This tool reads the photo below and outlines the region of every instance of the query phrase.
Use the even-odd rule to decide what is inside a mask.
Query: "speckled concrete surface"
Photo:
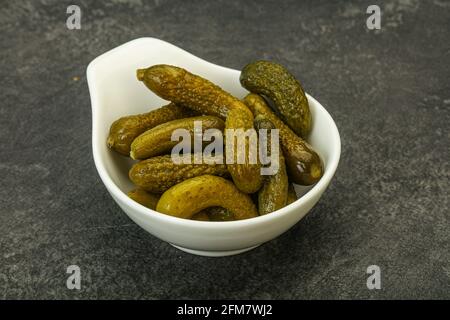
[[[373,1],[143,1],[36,1],[3,1],[0,6],[0,177],[0,298],[60,298],[64,299],[121,298],[295,298],[450,298],[450,216],[449,209],[450,147],[450,2],[445,0],[423,1],[414,0],[376,1],[382,9],[382,28],[378,32],[366,29],[366,8]],[[254,59],[273,59],[287,65],[302,81],[306,89],[328,109],[337,123],[343,141],[341,162],[334,180],[318,204],[307,217],[283,236],[248,253],[228,258],[210,259],[186,254],[155,238],[133,224],[113,201],[99,179],[92,159],[90,138],[91,130],[90,100],[85,75],[86,66],[96,56],[120,44],[142,36],[161,38],[215,63],[237,69]],[[78,4],[82,10],[82,30],[67,30],[65,23],[68,4]],[[380,265],[382,273],[382,290],[369,291],[366,286],[366,267],[373,264]],[[81,291],[66,289],[66,267],[72,264],[80,265],[82,277]]]

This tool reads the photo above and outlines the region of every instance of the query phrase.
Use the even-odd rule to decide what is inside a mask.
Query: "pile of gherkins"
[[[137,78],[156,94],[171,103],[158,109],[142,114],[126,116],[115,121],[111,126],[107,142],[108,147],[124,155],[140,161],[134,164],[129,172],[129,178],[138,187],[128,193],[129,197],[141,204],[156,211],[181,218],[210,221],[224,221],[246,219],[276,211],[297,199],[292,183],[307,185],[315,184],[323,175],[323,167],[320,157],[305,140],[309,133],[311,125],[311,114],[305,93],[297,79],[279,64],[266,61],[256,61],[243,68],[240,78],[241,85],[251,92],[241,101],[211,82],[182,68],[169,65],[159,65],[137,70]],[[170,140],[174,129],[185,129],[193,133],[195,121],[202,121],[203,130],[215,128],[223,131],[227,129],[278,129],[280,145],[279,156],[279,169],[275,175],[261,176],[261,164],[248,162],[227,164],[205,163],[175,164],[169,154],[177,142]]]

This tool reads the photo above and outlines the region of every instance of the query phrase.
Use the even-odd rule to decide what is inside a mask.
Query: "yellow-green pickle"
[[[253,116],[244,103],[211,82],[199,76],[193,74],[181,68],[169,65],[156,65],[146,69],[141,69],[137,71],[137,77],[141,81],[151,90],[162,98],[186,106],[202,114],[206,114],[221,117],[226,120],[226,129],[253,129]],[[229,164],[229,170],[236,185],[241,191],[248,193],[256,192],[261,186],[262,182],[260,175],[258,164],[250,164],[247,162],[243,164]],[[229,115],[230,110],[235,110],[231,117]],[[245,149],[249,150],[248,142],[247,140]]]
[[[249,195],[239,191],[233,183],[221,177],[209,175],[204,175],[186,180],[172,187],[163,194],[158,202],[156,211],[177,217],[189,219],[194,215],[204,209],[211,207],[222,207],[230,211],[234,216],[236,220],[246,219],[258,216],[257,210]]]
[[[225,120],[229,110],[235,107],[244,107],[241,101],[208,80],[189,72],[185,69],[169,65],[155,65],[146,69],[141,69],[137,70],[137,78],[145,84],[149,89],[162,98],[181,105],[187,106],[201,114],[206,114],[220,117]]]
[[[135,138],[144,132],[160,124],[177,119],[179,119],[193,116],[196,114],[192,110],[170,103],[170,104],[149,112],[141,114],[126,116],[114,121],[110,128],[109,134],[107,140],[108,147],[124,155],[129,156],[131,144]]]
[[[206,163],[196,164],[195,165],[193,155],[191,155],[191,164],[185,164],[183,163],[177,164],[172,161],[171,155],[164,155],[147,159],[139,162],[133,165],[129,172],[129,179],[137,186],[152,193],[162,193],[174,185],[187,179],[206,174],[221,176],[227,176],[228,174],[227,166],[224,164],[210,164]]]
[[[132,159],[144,159],[155,156],[170,153],[173,147],[179,143],[178,141],[172,141],[171,137],[174,131],[178,129],[184,129],[188,130],[192,138],[194,137],[194,125],[197,121],[201,122],[202,128],[202,133],[209,129],[216,129],[223,131],[225,126],[224,122],[220,118],[213,116],[198,116],[195,117],[180,119],[167,122],[159,125],[151,129],[146,131],[140,135],[132,142],[131,147],[130,155]]]
[[[212,221],[216,222],[225,221],[231,221],[235,220],[233,213],[226,209],[221,207],[209,207],[195,214],[191,218],[192,220],[203,221]],[[140,188],[136,188],[128,192],[128,196],[135,201],[144,206],[152,210],[156,210],[157,204],[161,196],[161,195],[148,192]]]
[[[321,160],[319,156],[308,143],[295,134],[281,119],[279,119],[266,103],[263,98],[256,94],[248,94],[244,99],[244,101],[256,117],[258,115],[263,115],[269,119],[279,131],[279,136],[289,175],[292,181],[297,184],[304,185],[310,185],[315,183],[323,176],[323,168]]]
[[[240,77],[240,81],[243,87],[253,93],[261,94],[271,99],[274,103],[283,121],[298,135],[303,138],[306,138],[311,128],[311,115],[307,98],[298,80],[284,67],[277,63],[266,61],[256,61],[245,66],[242,71]]]
[[[274,174],[265,176],[264,183],[258,194],[258,210],[260,215],[268,214],[282,208],[287,205],[288,191],[288,177],[287,175],[284,157],[282,152],[277,146],[278,150],[271,150],[271,130],[275,129],[275,127],[264,115],[258,115],[255,119],[255,127],[259,130],[263,129],[267,130],[267,142],[268,154],[269,158],[274,151],[278,151],[278,171]]]

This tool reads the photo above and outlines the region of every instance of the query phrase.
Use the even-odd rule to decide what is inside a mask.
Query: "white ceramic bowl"
[[[248,92],[240,86],[239,78],[240,72],[210,63],[164,41],[152,38],[140,38],[122,45],[94,59],[87,68],[87,78],[91,97],[93,126],[92,133],[93,156],[98,173],[112,197],[128,216],[146,231],[184,251],[195,254],[210,256],[222,256],[235,254],[249,250],[280,235],[297,223],[317,202],[333,177],[339,161],[341,146],[338,130],[332,118],[322,106],[315,99],[308,95],[313,121],[309,142],[319,153],[324,163],[325,171],[320,181],[311,188],[296,186],[296,192],[302,198],[274,213],[246,220],[226,222],[207,222],[182,219],[162,214],[147,208],[128,198],[126,193],[134,187],[127,176],[132,161],[108,149],[105,144],[111,123],[121,116],[146,112],[167,103],[155,95],[136,79],[136,69],[158,64],[169,64],[182,67],[215,83],[238,98],[243,98]]]

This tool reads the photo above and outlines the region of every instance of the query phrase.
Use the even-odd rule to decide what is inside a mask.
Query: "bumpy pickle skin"
[[[243,87],[253,93],[261,94],[267,97],[273,101],[283,121],[298,135],[303,138],[307,137],[311,127],[311,115],[307,98],[303,89],[298,80],[285,68],[281,65],[277,63],[266,61],[256,61],[245,66],[241,72],[240,81]]]
[[[207,164],[209,163],[194,164],[193,155],[191,159],[191,164],[185,164],[183,163],[177,164],[172,161],[171,155],[164,155],[162,156],[153,157],[139,162],[133,165],[129,172],[129,178],[135,185],[147,191],[154,193],[163,193],[171,187],[185,180],[198,176],[207,174],[221,176],[225,177],[229,176],[226,164]]]
[[[189,117],[196,115],[192,110],[170,103],[170,104],[149,112],[141,114],[126,116],[114,121],[110,128],[109,134],[107,140],[108,147],[124,155],[129,156],[131,143],[135,138],[147,130],[163,123],[177,119]]]
[[[200,113],[216,116],[226,120],[226,129],[236,129],[241,128],[245,130],[249,128],[253,128],[253,116],[244,103],[211,82],[199,76],[193,74],[181,68],[168,65],[156,65],[146,69],[141,69],[137,71],[137,78],[141,81],[151,90],[162,98],[178,104],[187,105],[192,109]],[[259,166],[247,163],[241,164],[229,164],[229,170],[237,187],[241,190],[247,193],[252,193],[257,191],[261,187],[262,181],[259,170]],[[236,110],[231,117],[229,115],[231,110]],[[250,147],[246,144],[246,151]]]
[[[266,116],[275,126],[279,131],[281,145],[290,179],[296,184],[305,185],[311,185],[317,182],[323,175],[323,166],[319,156],[308,143],[298,136],[279,118],[275,114],[266,103],[263,98],[256,94],[248,94],[243,100],[253,113],[256,116],[260,114]]]
[[[260,215],[264,215],[273,212],[286,206],[288,195],[288,179],[284,157],[282,151],[278,150],[279,155],[278,160],[279,166],[278,170],[275,174],[266,176],[264,183],[258,194],[258,210]],[[267,141],[268,153],[269,157],[273,150],[270,150],[271,146],[271,130],[275,129],[275,126],[263,115],[258,115],[255,119],[255,128],[258,130],[263,129],[267,129]]]
[[[189,219],[197,213],[207,208],[219,206],[227,209],[234,214],[236,220],[246,219],[258,216],[257,210],[249,195],[239,191],[233,183],[223,178],[210,175],[204,175],[186,180],[174,186],[165,192],[161,197],[157,205],[157,211],[165,214],[181,218]]]
[[[145,84],[149,89],[162,98],[184,106],[187,106],[201,114],[211,115],[226,119],[228,111],[236,107],[245,107],[241,101],[208,80],[191,73],[184,69],[175,66],[167,65],[155,65],[146,69],[141,69],[137,70],[137,78]]]
[[[216,129],[223,131],[226,124],[220,118],[213,116],[197,116],[199,117],[194,117],[175,120],[164,123],[144,132],[133,141],[131,145],[130,157],[133,159],[144,159],[164,154],[170,152],[174,146],[180,142],[171,140],[172,133],[177,129],[185,129],[189,131],[192,137],[194,137],[194,122],[199,121],[201,122],[203,134],[207,129]]]
[[[136,188],[128,192],[128,196],[135,201],[144,206],[150,209],[155,210],[160,197],[159,195],[153,194],[146,191],[140,188]]]
[[[250,138],[244,137],[239,137],[239,131],[235,131],[241,128],[244,135],[247,130],[253,130],[247,132],[253,133],[255,140],[252,142],[257,146],[257,135],[253,125],[253,115],[249,109],[247,107],[243,108],[236,108],[229,111],[225,126],[227,131],[230,130],[235,130],[229,132],[235,132],[234,141],[230,141],[226,140],[226,145],[233,148],[233,159],[227,159],[227,166],[234,182],[238,189],[246,193],[253,193],[259,190],[262,185],[262,178],[260,170],[260,165],[257,158],[257,148],[255,148],[252,152],[250,147],[251,142]],[[238,146],[238,139],[245,139],[245,153],[244,157],[245,163],[239,163],[239,153],[243,151]],[[256,159],[256,163],[251,163],[250,158],[250,152],[254,153]]]

